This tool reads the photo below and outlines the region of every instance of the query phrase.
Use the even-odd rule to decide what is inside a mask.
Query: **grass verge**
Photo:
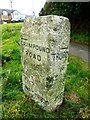
[[[82,33],[84,32],[80,33],[72,32],[71,37],[71,41],[76,42],[80,44],[83,44],[90,45],[90,34],[88,33]]]

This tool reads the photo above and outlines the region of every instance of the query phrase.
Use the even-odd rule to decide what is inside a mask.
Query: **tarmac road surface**
[[[89,63],[90,63],[89,54],[90,56],[90,47],[87,46],[89,45],[82,45],[77,43],[71,42],[69,46],[69,53],[70,53],[81,58],[85,61]]]

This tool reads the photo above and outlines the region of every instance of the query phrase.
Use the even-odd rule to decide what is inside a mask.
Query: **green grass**
[[[90,34],[89,33],[85,33],[81,32],[80,33],[72,32],[71,36],[71,40],[75,42],[86,44],[89,44],[90,40]]]
[[[22,119],[37,118],[41,118],[44,120],[45,118],[49,118],[49,120],[53,118],[59,118],[59,120],[82,120],[82,117],[79,112],[81,107],[82,108],[85,109],[88,105],[88,78],[90,78],[90,73],[89,75],[88,67],[87,63],[86,63],[79,58],[76,57],[72,55],[69,55],[69,63],[67,68],[67,72],[65,78],[66,78],[65,89],[65,94],[69,95],[71,92],[75,92],[79,98],[81,100],[78,102],[72,101],[66,97],[64,97],[64,99],[63,103],[57,111],[53,112],[46,112],[29,97],[24,94],[22,87],[22,69],[21,62],[20,49],[20,45],[18,44],[20,41],[20,29],[22,25],[21,23],[13,23],[15,24],[11,24],[3,25],[2,28],[2,68],[3,66],[2,73],[2,93],[3,91],[2,99],[3,103],[2,104],[2,108],[3,112],[2,113],[2,117],[3,119],[7,119],[12,118],[16,120],[18,118]]]

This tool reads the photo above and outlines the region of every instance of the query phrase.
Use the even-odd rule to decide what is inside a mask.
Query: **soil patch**
[[[80,97],[73,91],[70,92],[65,94],[65,100],[68,101],[72,102],[77,103],[81,102]]]

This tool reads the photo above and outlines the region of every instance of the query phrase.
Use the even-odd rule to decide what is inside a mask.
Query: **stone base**
[[[58,107],[59,106],[62,104],[63,100],[63,94],[62,92],[59,96],[58,94],[58,98],[56,97],[55,99],[54,94],[54,92],[52,96],[48,96],[48,99],[46,99],[47,97],[46,95],[46,98],[42,98],[44,97],[42,96],[36,92],[34,92],[28,87],[24,84],[23,85],[23,89],[26,95],[30,96],[31,98],[32,99],[38,104],[45,110],[49,112],[51,111],[55,111]],[[53,96],[53,100],[52,98]],[[60,98],[59,99],[59,97],[60,97]]]

